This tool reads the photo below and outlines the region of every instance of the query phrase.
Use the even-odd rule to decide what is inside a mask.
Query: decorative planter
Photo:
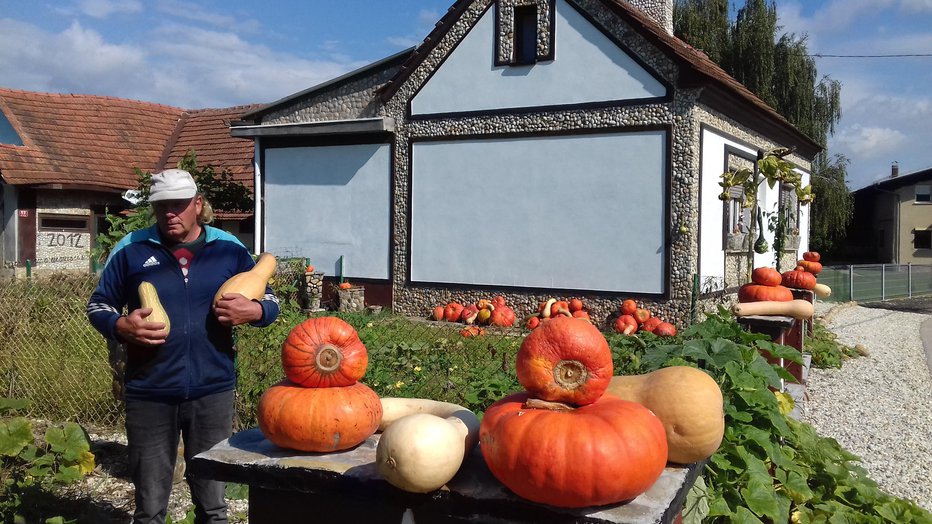
[[[748,233],[734,233],[732,234],[728,234],[726,238],[726,251],[732,252],[737,251],[748,251]]]
[[[306,309],[312,312],[316,312],[323,311],[321,304],[323,277],[323,272],[305,272],[304,277],[303,297]]]
[[[797,235],[794,235],[785,237],[783,249],[786,251],[791,251],[798,250],[800,243],[800,237]]]
[[[337,289],[339,302],[338,309],[341,312],[361,312],[365,310],[364,290],[364,286],[354,286],[348,289]]]

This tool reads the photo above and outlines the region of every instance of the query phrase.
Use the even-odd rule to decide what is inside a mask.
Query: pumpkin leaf
[[[735,523],[742,524],[763,524],[763,522],[752,513],[749,509],[739,505],[733,517],[730,521]]]
[[[781,483],[792,500],[797,504],[804,504],[813,498],[813,493],[808,484],[807,479],[798,473],[794,472],[789,472]]]
[[[780,413],[784,415],[788,415],[792,411],[795,406],[795,402],[793,398],[789,393],[776,391],[775,390],[774,394],[777,399],[778,404]]]
[[[0,422],[0,456],[12,457],[18,455],[33,439],[32,431],[30,422],[26,418],[17,417],[6,421]]]
[[[710,511],[710,503],[706,485],[703,477],[699,476],[687,494],[686,500],[684,504],[683,524],[701,524]]]
[[[741,492],[748,507],[752,511],[758,516],[765,516],[770,517],[773,521],[778,522],[778,507],[777,500],[773,486],[772,478],[769,473],[762,474],[758,472],[751,474],[748,481],[747,487],[742,489]]]

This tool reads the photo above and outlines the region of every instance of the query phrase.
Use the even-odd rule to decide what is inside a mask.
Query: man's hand
[[[161,322],[151,322],[145,319],[152,313],[152,308],[139,308],[129,313],[129,315],[120,317],[117,321],[115,326],[116,332],[121,339],[135,345],[155,347],[165,343],[168,333],[164,330],[165,324]]]
[[[253,301],[238,293],[224,293],[221,298],[214,307],[214,312],[218,320],[222,325],[230,327],[260,320],[263,313],[261,303]]]

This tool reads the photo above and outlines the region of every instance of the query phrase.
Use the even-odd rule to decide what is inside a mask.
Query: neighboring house
[[[90,252],[97,234],[107,224],[103,218],[106,211],[117,212],[129,206],[121,194],[138,186],[133,167],[152,172],[176,165],[179,158],[192,149],[198,153],[199,165],[213,164],[218,172],[227,168],[238,180],[252,187],[253,142],[229,137],[228,123],[255,106],[220,109],[189,110],[138,101],[99,96],[48,94],[0,88],[0,259],[3,268],[22,267],[29,261],[37,270],[91,269]],[[251,242],[253,220],[243,221],[244,228],[238,228],[245,215],[219,213],[225,227],[243,233],[247,242]]]
[[[735,232],[753,223],[740,206],[720,200],[719,175],[726,170],[754,165],[760,151],[788,147],[807,184],[811,161],[821,148],[698,51],[672,35],[672,0],[627,3],[619,0],[457,0],[420,46],[248,113],[230,129],[233,136],[255,138],[257,155],[257,247],[280,255],[305,256],[331,276],[338,274],[366,286],[367,300],[412,315],[426,314],[433,305],[502,293],[521,315],[535,309],[538,301],[554,295],[583,297],[597,315],[614,311],[622,298],[637,297],[671,320],[686,318],[696,275],[706,296],[743,284],[748,239]],[[784,205],[798,229],[799,248],[784,254],[792,262],[808,243],[808,209],[799,209],[789,188],[764,189],[759,194],[765,212]],[[774,253],[755,256],[754,265],[772,265]]]
[[[900,176],[898,165],[893,164],[890,178],[882,179],[854,192],[854,215],[849,226],[844,252],[848,263],[932,264],[932,168]]]

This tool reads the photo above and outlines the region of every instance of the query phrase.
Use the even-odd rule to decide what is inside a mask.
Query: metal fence
[[[84,307],[98,280],[98,276],[62,273],[23,279],[0,279],[0,396],[29,400],[29,407],[23,415],[55,421],[74,421],[87,426],[115,426],[122,423],[121,383],[124,353],[120,344],[109,343],[88,324]],[[521,329],[489,328],[483,337],[463,337],[463,325],[400,317],[387,310],[380,312],[337,313],[331,310],[321,314],[338,315],[355,327],[369,351],[369,365],[364,381],[381,396],[408,396],[450,401],[478,410],[517,387],[514,366],[515,355],[525,332]],[[272,285],[282,302],[282,313],[273,325],[264,328],[238,327],[235,334],[237,349],[237,427],[254,426],[256,404],[263,391],[284,377],[280,362],[280,344],[295,325],[308,318],[300,293],[304,277],[304,259],[280,260]],[[323,306],[333,308],[335,304],[324,302]]]
[[[923,295],[932,294],[932,265],[900,264],[872,264],[826,267],[818,276],[819,282],[832,287],[832,295],[826,300],[835,301],[879,301]]]

